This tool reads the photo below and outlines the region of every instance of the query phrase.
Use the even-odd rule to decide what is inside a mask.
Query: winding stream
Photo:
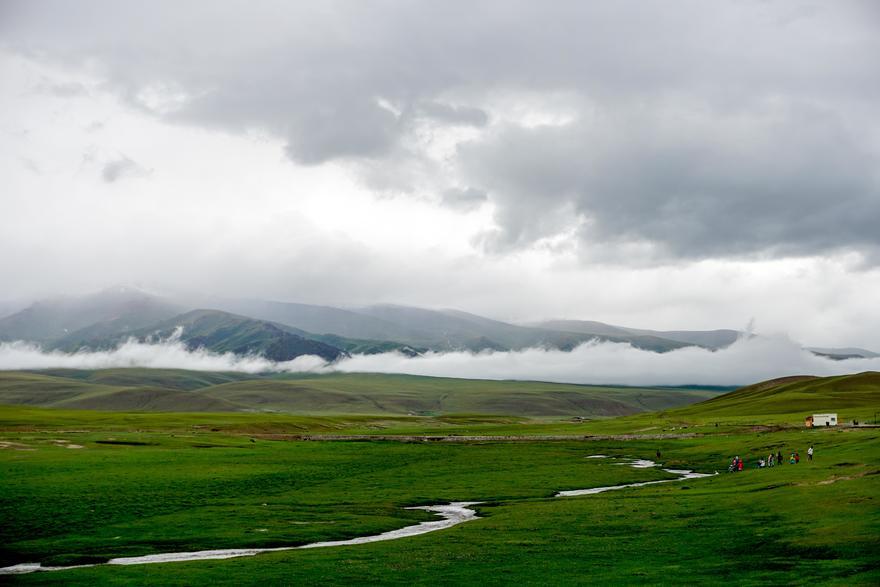
[[[155,554],[135,557],[126,557],[114,558],[102,563],[67,566],[44,566],[39,563],[26,563],[0,568],[0,575],[22,574],[41,571],[57,571],[105,565],[130,565],[224,559],[251,556],[263,553],[315,548],[352,545],[391,540],[419,535],[444,529],[478,518],[476,511],[469,507],[482,502],[453,502],[448,504],[429,506],[416,506],[405,509],[420,509],[438,514],[442,519],[424,522],[379,534],[344,540],[319,542],[289,547],[238,549],[224,549]],[[663,469],[661,470],[679,476],[677,478],[576,490],[561,491],[556,493],[554,497],[565,497],[596,494],[631,487],[640,487],[650,485],[711,476],[711,474],[695,473],[689,470]],[[620,464],[636,468],[648,468],[658,466],[652,460],[630,459]],[[592,455],[585,458],[611,458],[604,455]]]

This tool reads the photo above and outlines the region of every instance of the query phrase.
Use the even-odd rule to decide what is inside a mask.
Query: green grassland
[[[64,410],[22,406],[0,407],[0,560],[4,564],[38,561],[61,564],[119,556],[215,548],[284,546],[377,533],[431,518],[426,512],[401,509],[407,505],[477,500],[480,519],[439,532],[390,542],[268,554],[242,559],[150,565],[97,567],[3,578],[22,584],[495,584],[554,585],[596,583],[877,584],[880,579],[880,506],[880,428],[804,429],[803,415],[819,410],[838,411],[842,421],[880,412],[880,387],[870,373],[848,377],[776,382],[742,390],[693,405],[653,413],[575,423],[569,419],[510,416],[348,416],[235,413],[134,413]],[[295,442],[269,439],[260,432],[371,433],[535,434],[534,441],[453,443],[433,442]],[[717,476],[579,497],[553,498],[556,491],[671,477],[659,469],[634,469],[588,455],[653,458],[658,450],[665,467],[723,472]],[[757,470],[756,459],[771,452],[805,451],[815,446],[815,461]],[[724,474],[728,460],[737,453],[749,464],[743,473]],[[541,434],[571,434],[571,441],[540,441]],[[652,434],[685,432],[684,436],[656,438]]]
[[[680,406],[718,395],[716,390],[593,386],[530,382],[509,382],[376,374],[283,375],[262,376],[225,373],[208,373],[177,370],[113,369],[94,371],[55,370],[46,372],[0,372],[0,404],[20,404],[58,408],[115,410],[120,411],[251,411],[305,414],[356,414],[379,415],[513,414],[523,416],[615,416]]]

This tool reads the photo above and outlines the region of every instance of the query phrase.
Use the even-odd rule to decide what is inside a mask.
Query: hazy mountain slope
[[[816,354],[838,358],[875,358],[880,357],[880,354],[866,349],[855,347],[843,347],[839,348],[819,347],[805,347],[810,351]]]
[[[288,334],[322,343],[343,352],[368,354],[397,351],[413,355],[431,350],[440,351],[463,350],[517,350],[532,347],[543,347],[569,350],[589,340],[627,343],[644,350],[663,352],[694,345],[712,349],[722,348],[734,342],[741,333],[727,329],[704,331],[673,330],[661,331],[625,327],[584,320],[552,320],[526,325],[516,325],[453,309],[437,310],[387,304],[345,309],[326,306],[269,301],[201,297],[205,307],[221,312],[237,313],[239,318],[253,320],[254,324],[229,329],[218,327],[201,334],[212,350],[271,353],[275,356],[297,356],[301,352],[294,338],[264,332],[258,336],[254,330],[272,330],[265,323]],[[58,350],[73,351],[83,348],[109,349],[128,337],[167,329],[165,322],[193,308],[192,301],[173,301],[127,287],[117,287],[86,296],[42,300],[0,319],[0,341],[27,340]],[[836,359],[880,356],[872,351],[856,348],[814,348],[808,350]],[[319,347],[320,356],[331,356],[329,349]],[[227,341],[220,341],[223,336],[232,337]],[[187,333],[187,339],[197,336]]]
[[[0,302],[0,319],[4,318],[23,309],[29,305],[29,304],[23,302],[10,300],[4,300]]]
[[[360,313],[421,332],[421,338],[407,341],[452,350],[462,349],[481,350],[487,348],[500,349],[521,348],[539,344],[540,334],[531,329],[512,325],[462,312],[448,311],[438,311],[398,305],[376,305],[357,309]]]
[[[37,302],[22,310],[0,320],[0,340],[24,340],[38,342],[48,342],[61,339],[75,331],[87,328],[97,336],[103,331],[122,332],[131,332],[180,313],[182,308],[171,301],[129,288],[114,288],[86,296],[51,299]]]
[[[638,348],[660,352],[682,347],[686,344],[657,337],[636,335],[611,336],[514,325],[455,310],[438,311],[397,305],[377,305],[362,308],[357,311],[391,322],[409,325],[429,334],[430,338],[411,342],[445,350],[517,350],[532,347],[546,347],[569,350],[584,342],[597,338],[601,340],[630,343]]]
[[[161,339],[171,337],[181,328],[180,339],[191,349],[202,347],[217,353],[229,352],[241,355],[256,354],[274,361],[287,361],[302,355],[316,355],[330,361],[334,360],[345,354],[342,350],[328,344],[307,338],[308,333],[285,326],[214,310],[193,310],[136,333],[141,337],[152,336]]]
[[[251,300],[234,300],[212,299],[204,306],[290,326],[317,335],[330,334],[353,339],[403,342],[408,343],[422,338],[425,334],[409,326],[392,323],[364,314],[344,309],[326,306],[271,301]]]
[[[532,326],[600,336],[606,336],[624,339],[635,337],[649,337],[645,340],[657,339],[677,342],[683,345],[692,345],[715,349],[724,347],[735,342],[741,333],[734,330],[724,329],[705,331],[689,331],[685,330],[667,331],[659,331],[616,326],[594,321],[570,320],[550,320],[536,323]]]
[[[722,329],[707,331],[658,331],[627,328],[627,330],[633,334],[638,334],[657,337],[669,340],[673,340],[681,343],[715,349],[722,348],[728,346],[734,342],[743,334],[734,330],[726,329]]]
[[[389,352],[397,352],[409,356],[417,356],[429,351],[428,347],[423,347],[400,342],[376,340],[353,339],[331,334],[315,335],[311,333],[310,338],[323,342],[345,351],[350,354],[377,354]]]
[[[625,336],[632,333],[625,329],[600,322],[583,320],[548,320],[531,324],[535,327],[578,333],[611,336]]]

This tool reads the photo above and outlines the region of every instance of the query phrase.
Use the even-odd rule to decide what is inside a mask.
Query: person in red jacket
[[[737,464],[738,471],[742,471],[743,469],[744,464],[742,459],[740,458],[738,458],[738,466]]]

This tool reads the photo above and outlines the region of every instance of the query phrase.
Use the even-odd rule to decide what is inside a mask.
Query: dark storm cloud
[[[834,112],[806,107],[787,107],[781,111],[750,116],[722,114],[692,119],[686,110],[678,123],[668,123],[679,115],[656,109],[647,114],[609,113],[600,124],[578,123],[557,127],[501,129],[492,139],[463,146],[460,155],[468,180],[491,191],[498,208],[500,229],[491,242],[497,249],[516,246],[548,235],[555,230],[535,221],[535,217],[549,218],[555,210],[581,220],[580,235],[588,244],[642,241],[659,245],[661,254],[701,258],[766,251],[786,255],[833,252],[846,247],[872,249],[880,245],[880,186],[874,169],[878,161],[852,129],[847,129]]]
[[[12,50],[78,67],[86,63],[132,104],[172,121],[238,131],[259,128],[285,140],[287,156],[304,165],[351,158],[372,167],[372,182],[408,186],[421,168],[433,170],[406,141],[424,118],[441,127],[466,125],[483,131],[460,148],[450,162],[459,177],[438,178],[442,201],[457,207],[485,189],[496,208],[497,233],[486,241],[498,250],[530,246],[537,239],[576,229],[584,243],[643,243],[667,256],[702,257],[754,254],[823,254],[831,249],[854,248],[871,257],[877,249],[880,94],[880,18],[871,2],[721,2],[685,0],[677,2],[476,2],[188,2],[5,2],[0,30]],[[568,95],[571,121],[562,125],[531,124],[493,111],[497,104],[515,102],[523,95],[539,110]],[[473,192],[456,192],[453,185],[468,185]]]

